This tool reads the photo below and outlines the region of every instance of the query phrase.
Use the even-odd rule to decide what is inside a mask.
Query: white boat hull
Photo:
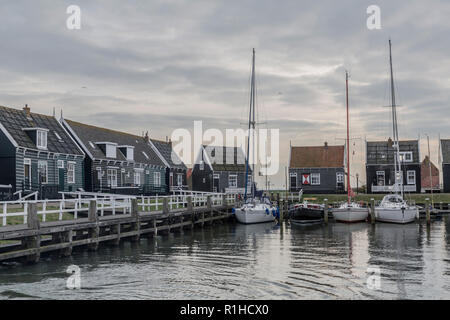
[[[268,215],[264,210],[246,210],[236,209],[235,212],[235,216],[238,222],[245,224],[261,223],[266,222],[271,222],[276,220],[271,211]]]
[[[375,216],[377,221],[384,222],[404,224],[414,222],[418,213],[418,208],[407,208],[403,209],[395,208],[375,208]]]
[[[366,220],[368,216],[369,212],[367,208],[355,208],[349,207],[351,208],[334,208],[332,211],[333,216],[335,221],[341,222],[345,222],[349,223],[356,222],[366,221]]]

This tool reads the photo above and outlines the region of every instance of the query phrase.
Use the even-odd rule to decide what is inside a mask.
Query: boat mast
[[[351,191],[350,193],[351,188],[350,179],[350,148],[349,139],[350,141],[349,134],[349,109],[348,88],[348,73],[346,70],[346,103],[347,123],[347,188],[348,204],[352,203],[351,202]]]
[[[255,196],[255,183],[254,179],[255,171],[255,144],[256,146],[255,139],[255,124],[256,126],[255,117],[256,91],[255,70],[255,50],[253,47],[252,75],[252,88],[253,100],[252,98],[253,105],[250,107],[253,108],[252,116],[252,120],[251,124],[252,128],[252,149],[253,147],[252,156],[252,177],[251,181],[252,185],[251,184],[252,198],[256,197]]]
[[[401,168],[400,161],[399,142],[397,120],[396,106],[395,95],[395,91],[393,74],[392,53],[392,46],[390,38],[389,41],[389,49],[390,65],[391,87],[391,104],[392,108],[393,128],[394,147],[396,150],[396,159],[394,159],[395,175],[395,192],[398,193],[399,189],[403,199],[403,187],[402,189],[403,181],[403,177],[401,177],[399,172]]]
[[[255,70],[255,50],[253,47],[252,68],[251,85],[250,102],[249,119],[248,128],[249,132],[248,136],[247,147],[246,166],[245,183],[244,200],[248,199],[247,198],[248,181],[249,165],[250,140],[251,133],[250,135],[250,133],[253,127],[253,132],[255,125],[254,116],[255,92],[254,94]],[[253,162],[252,180],[252,184],[253,184],[254,172],[254,164]],[[252,190],[252,194],[253,196],[253,192]],[[253,156],[254,158],[254,153]]]

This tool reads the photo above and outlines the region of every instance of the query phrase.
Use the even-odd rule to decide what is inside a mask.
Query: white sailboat
[[[401,168],[398,131],[396,109],[393,74],[392,59],[391,40],[389,40],[390,67],[391,85],[391,101],[393,124],[393,147],[395,148],[396,156],[394,160],[395,171],[394,194],[386,195],[383,199],[379,206],[375,206],[375,216],[377,221],[403,224],[413,222],[418,214],[418,207],[409,205],[404,199],[403,184],[403,178]]]
[[[340,207],[332,209],[332,213],[335,220],[339,222],[348,222],[346,223],[366,221],[369,213],[368,208],[363,207],[358,203],[352,202],[350,176],[350,163],[349,122],[348,84],[348,72],[346,72],[346,99],[347,121],[347,202],[341,205]]]
[[[278,208],[272,205],[268,198],[257,199],[255,195],[254,177],[255,167],[253,160],[252,180],[252,186],[250,186],[251,193],[250,197],[247,192],[248,188],[249,160],[250,136],[253,135],[252,143],[254,143],[255,124],[256,126],[255,117],[255,100],[256,96],[255,89],[255,51],[253,48],[252,67],[250,103],[249,126],[249,131],[247,149],[246,166],[244,200],[244,204],[239,208],[233,209],[237,221],[241,223],[248,224],[267,222],[272,222],[279,213]],[[255,156],[254,151],[252,156]]]

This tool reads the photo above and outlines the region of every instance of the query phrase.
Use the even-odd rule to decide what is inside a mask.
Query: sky
[[[434,0],[424,1],[353,1],[345,0],[303,1],[232,0],[226,1],[201,0],[91,1],[16,1],[1,1],[0,104],[18,109],[28,104],[33,112],[52,114],[54,108],[59,116],[62,110],[64,118],[141,135],[146,130],[152,138],[165,140],[177,127],[193,131],[194,121],[202,120],[204,129],[244,128],[247,117],[252,48],[256,49],[257,104],[259,118],[266,128],[280,129],[280,146],[279,173],[269,178],[275,188],[284,186],[284,167],[288,165],[289,145],[322,145],[326,140],[330,145],[343,144],[346,133],[345,112],[345,69],[350,73],[349,94],[352,146],[352,184],[355,185],[355,172],[360,174],[360,185],[364,183],[364,140],[386,139],[391,136],[389,77],[388,39],[392,38],[394,75],[396,87],[400,139],[421,139],[421,158],[427,153],[426,134],[430,136],[431,160],[438,163],[438,135],[450,139],[450,40],[450,2]],[[381,29],[368,30],[366,9],[370,4],[380,6]],[[65,12],[70,5],[78,5],[81,10],[81,29],[67,29],[66,22],[70,15]]]

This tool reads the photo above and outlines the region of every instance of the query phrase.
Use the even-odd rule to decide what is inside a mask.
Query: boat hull
[[[323,209],[319,209],[307,208],[299,207],[301,208],[296,208],[291,210],[289,213],[289,218],[291,222],[292,223],[298,225],[306,225],[311,224],[322,223],[324,218],[324,211]]]
[[[401,209],[397,208],[393,209],[387,208],[375,208],[375,212],[376,220],[382,222],[393,223],[404,224],[414,222],[416,218],[418,212],[418,208],[409,208]]]
[[[246,210],[236,209],[235,212],[235,216],[238,222],[244,224],[251,224],[258,223],[271,222],[275,221],[275,218],[272,213],[267,214],[264,210]]]
[[[334,208],[332,211],[333,217],[335,221],[348,223],[361,222],[366,221],[366,220],[368,216],[369,212],[367,208],[355,208],[349,207],[351,208]]]

